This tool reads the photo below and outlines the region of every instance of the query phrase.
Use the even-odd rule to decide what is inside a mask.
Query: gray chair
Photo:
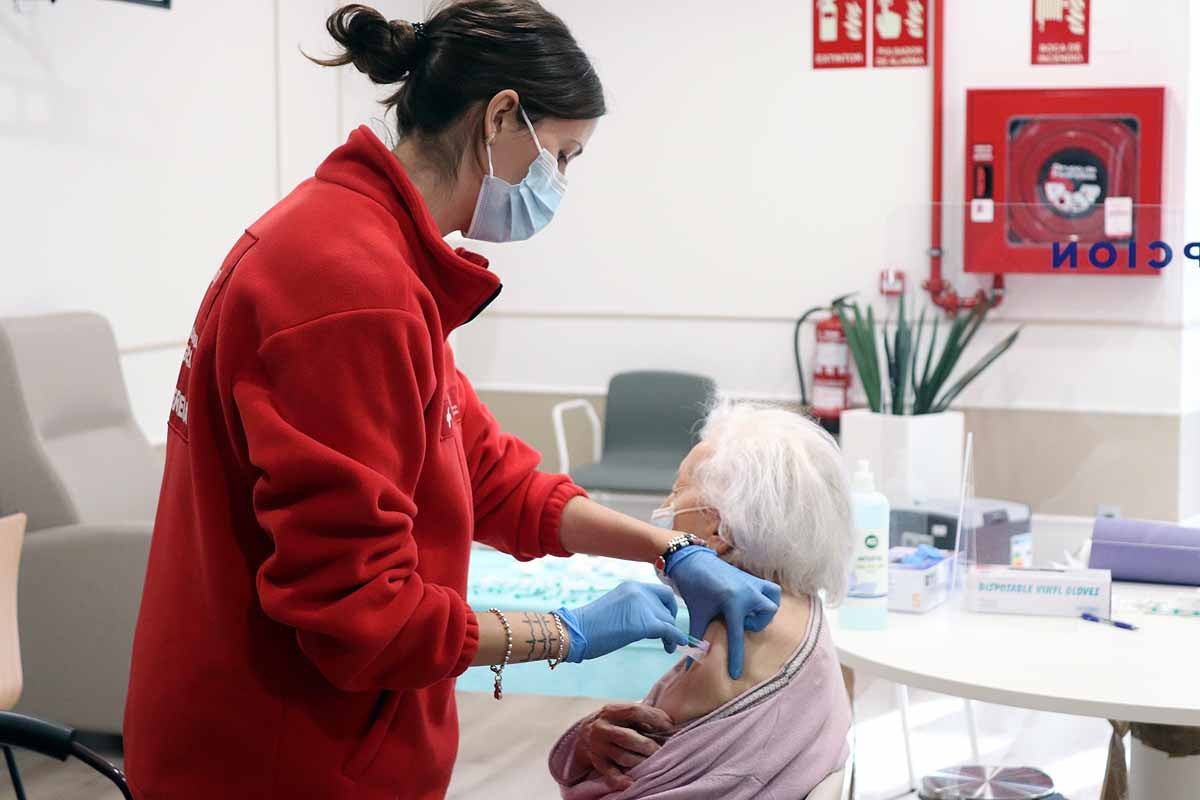
[[[93,314],[75,313],[0,319],[0,515],[21,511],[28,515],[28,531],[21,560],[18,602],[25,680],[19,711],[60,721],[91,732],[120,733],[128,678],[132,638],[139,607],[163,465],[160,452],[150,445],[132,417],[112,330],[103,318]]]
[[[617,374],[609,383],[602,442],[599,417],[587,400],[573,400],[558,404],[553,412],[561,471],[570,474],[579,485],[592,492],[663,495],[671,491],[680,462],[697,441],[699,425],[716,390],[716,384],[708,377],[677,372],[639,371]],[[564,417],[565,412],[577,408],[585,409],[592,426],[594,463],[571,469],[567,450]]]

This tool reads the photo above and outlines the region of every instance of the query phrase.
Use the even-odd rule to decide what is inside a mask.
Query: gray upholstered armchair
[[[163,465],[160,453],[151,446],[133,419],[112,331],[105,319],[94,314],[72,313],[0,319],[0,516],[19,511],[28,514],[28,531],[21,562],[18,607],[26,686],[18,710],[95,732],[120,733],[128,677],[132,637],[139,606]]]

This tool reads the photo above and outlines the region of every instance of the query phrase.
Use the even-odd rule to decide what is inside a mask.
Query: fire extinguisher
[[[817,306],[806,311],[796,322],[794,333],[794,352],[802,403],[824,428],[835,435],[839,432],[841,412],[848,407],[848,395],[851,379],[850,353],[847,338],[839,317],[831,311],[833,307],[852,296],[848,294],[835,299],[830,306]],[[810,398],[807,390],[801,356],[800,335],[803,324],[814,314],[827,311],[830,315],[816,324],[816,343],[815,362],[812,374],[812,394]]]

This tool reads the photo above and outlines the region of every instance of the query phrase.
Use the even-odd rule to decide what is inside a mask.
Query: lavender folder
[[[1200,586],[1200,528],[1190,528],[1152,521],[1102,517],[1095,520],[1089,566],[1098,569],[1109,569],[1114,580]]]

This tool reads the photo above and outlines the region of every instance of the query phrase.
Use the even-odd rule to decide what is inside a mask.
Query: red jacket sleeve
[[[475,539],[512,555],[520,560],[528,560],[546,555],[569,556],[560,541],[562,511],[569,499],[587,494],[565,475],[539,472],[540,454],[518,438],[501,432],[495,419],[478,397],[466,376],[459,372],[458,377],[464,395],[463,424],[464,445],[473,492],[475,517]]]
[[[295,629],[300,648],[333,685],[348,691],[419,688],[465,671],[478,647],[478,623],[462,597],[449,588],[424,582],[414,571],[419,555],[411,533],[416,509],[413,496],[425,455],[425,411],[436,389],[430,343],[424,323],[411,313],[386,308],[335,313],[273,334],[259,346],[258,368],[235,380],[233,394],[245,433],[250,461],[258,472],[253,492],[254,514],[273,542],[273,551],[257,573],[257,591],[264,611],[270,618]]]

